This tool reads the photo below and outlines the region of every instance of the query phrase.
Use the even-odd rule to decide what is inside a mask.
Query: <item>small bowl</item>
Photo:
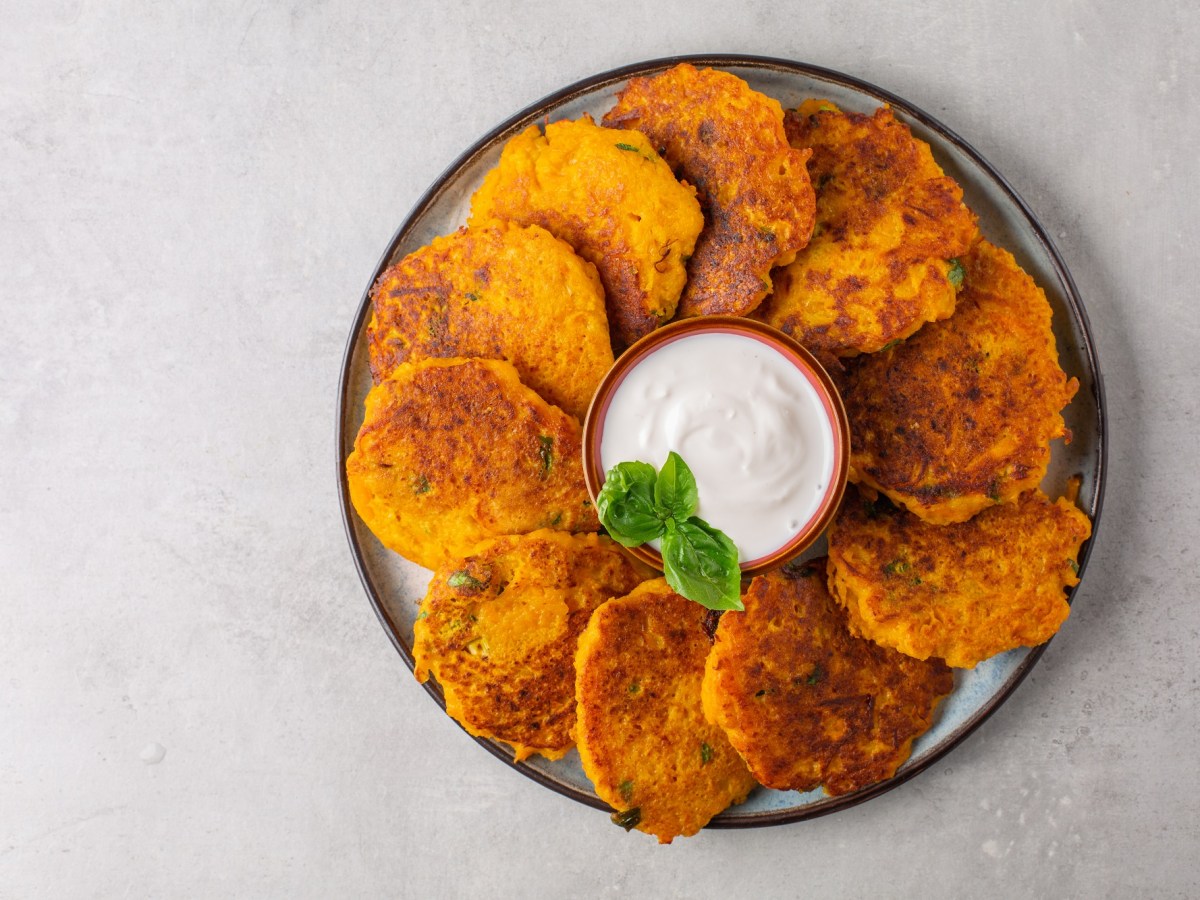
[[[586,484],[594,503],[604,483],[605,475],[601,453],[606,416],[616,392],[632,371],[652,355],[681,340],[704,334],[729,334],[750,338],[774,350],[801,374],[814,391],[829,426],[832,442],[832,473],[815,509],[777,549],[741,563],[743,576],[752,576],[782,565],[800,554],[819,538],[831,520],[843,495],[847,480],[850,445],[849,424],[843,403],[829,375],[811,354],[788,336],[761,322],[732,316],[707,316],[676,321],[652,332],[635,343],[620,357],[602,380],[589,407],[583,427],[583,465]],[[661,555],[649,544],[625,549],[636,558],[660,570],[664,567]],[[713,359],[712,364],[720,367],[721,360]],[[721,522],[712,522],[713,527],[721,528]],[[656,469],[664,460],[654,460]]]

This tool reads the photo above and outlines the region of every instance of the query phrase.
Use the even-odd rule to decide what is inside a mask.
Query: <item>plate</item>
[[[1009,250],[1045,291],[1054,311],[1053,325],[1063,369],[1079,380],[1080,390],[1063,415],[1074,436],[1069,446],[1056,441],[1043,489],[1052,497],[1062,493],[1070,476],[1082,477],[1078,504],[1093,520],[1093,537],[1081,549],[1079,563],[1082,577],[1093,546],[1103,498],[1107,454],[1105,401],[1099,364],[1084,307],[1066,265],[1037,218],[1008,182],[968,143],[925,112],[893,94],[845,74],[799,62],[751,56],[721,55],[660,59],[613,70],[566,87],[512,116],[466,150],[429,188],[401,224],[368,280],[352,325],[344,357],[338,395],[336,464],[342,515],[351,550],[366,593],[384,629],[411,670],[413,625],[430,573],[384,549],[354,513],[350,502],[344,464],[362,420],[364,399],[370,386],[366,332],[370,309],[369,290],[379,275],[395,261],[466,222],[471,194],[498,160],[504,142],[537,120],[575,118],[587,112],[599,120],[629,77],[654,75],[681,62],[727,70],[791,109],[808,97],[825,97],[845,109],[868,113],[884,103],[930,147],[941,167],[963,187],[966,203],[978,215],[981,232],[994,243]],[[861,803],[904,782],[946,755],[994,712],[1032,669],[1047,645],[998,655],[971,670],[956,670],[956,689],[942,705],[935,726],[915,742],[911,757],[891,779],[836,799],[817,791],[802,793],[757,789],[745,803],[717,815],[709,827],[743,827],[771,825],[814,817]],[[556,762],[537,757],[515,765],[506,744],[476,738],[483,747],[533,780],[589,806],[611,811],[593,792],[574,751]],[[444,709],[442,693],[432,680],[424,686]]]

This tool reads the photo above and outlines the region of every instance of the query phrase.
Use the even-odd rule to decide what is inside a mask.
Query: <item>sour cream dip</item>
[[[727,534],[737,546],[743,569],[774,555],[820,518],[840,493],[838,455],[847,451],[835,418],[841,407],[823,373],[814,371],[815,364],[782,345],[780,336],[745,320],[731,320],[737,325],[703,327],[704,320],[687,320],[697,326],[651,342],[650,349],[638,354],[639,344],[627,352],[637,356],[598,397],[588,420],[597,419],[593,431],[601,473],[622,461],[639,460],[660,468],[671,450],[679,454],[695,474],[699,497],[698,516]]]

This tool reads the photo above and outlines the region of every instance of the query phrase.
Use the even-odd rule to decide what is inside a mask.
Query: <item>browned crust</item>
[[[805,165],[809,152],[791,148],[784,131],[780,103],[754,90],[733,74],[681,64],[656,77],[631,79],[604,120],[605,125],[635,129],[647,135],[681,178],[696,186],[707,221],[688,264],[688,282],[680,301],[681,316],[720,314],[744,315],[757,307],[771,287],[771,268],[791,261],[798,250],[807,244],[814,222],[814,197]]]
[[[579,422],[522,385],[512,365],[498,360],[431,359],[401,365],[389,379],[374,387],[368,395],[364,421],[346,466],[352,503],[363,520],[384,545],[424,567],[438,568],[466,555],[481,539],[506,534],[526,533],[545,526],[567,531],[595,531],[600,526],[583,480]]]
[[[851,425],[851,481],[879,490],[928,521],[942,524],[962,521],[993,504],[1013,502],[1019,494],[1039,484],[1049,463],[1051,440],[1069,435],[1060,412],[1075,393],[1079,383],[1062,372],[1050,326],[1051,310],[1045,296],[1008,253],[982,240],[964,260],[965,278],[956,313],[950,320],[929,325],[903,344],[851,364],[843,397]]]
[[[1055,634],[1070,611],[1063,590],[1078,583],[1075,564],[1081,544],[1090,536],[1090,520],[1064,498],[1052,503],[1038,489],[1023,494],[1016,502],[987,509],[965,523],[933,526],[883,500],[872,502],[850,490],[829,533],[831,594],[848,610],[851,630],[916,658],[941,657],[951,666],[970,668],[993,655],[1018,647],[1040,645]]]
[[[524,227],[499,221],[488,221],[434,240],[383,272],[372,291],[372,315],[368,329],[371,372],[376,383],[385,380],[400,363],[430,358],[466,357],[504,359],[514,364],[523,382],[549,401],[581,419],[599,381],[613,362],[601,283],[592,264],[576,256],[571,247],[537,226]]]
[[[816,190],[816,225],[811,242],[792,263],[776,273],[774,294],[761,307],[762,317],[815,351],[843,357],[876,351],[917,331],[924,323],[948,317],[954,309],[955,289],[949,278],[950,260],[965,254],[977,233],[975,218],[962,202],[962,190],[939,168],[927,144],[914,138],[907,126],[895,119],[890,109],[884,106],[871,115],[840,111],[827,101],[811,100],[786,115],[785,126],[793,146],[812,150],[809,172]]]
[[[576,661],[577,737],[581,761],[599,796],[620,812],[638,809],[638,828],[668,844],[675,836],[691,836],[728,805],[743,801],[756,782],[719,727],[705,721],[700,696],[705,660],[711,646],[708,610],[675,594],[662,578],[642,584],[629,595],[600,606],[580,639]]]
[[[826,592],[824,559],[755,578],[744,597],[746,611],[723,614],[705,674],[704,697],[706,714],[721,725],[760,783],[776,789],[807,791],[823,785],[830,795],[848,794],[892,776],[910,753],[913,740],[931,727],[937,703],[953,689],[952,671],[940,660],[919,661],[848,633],[846,614]]]
[[[508,536],[484,542],[469,556],[436,573],[427,590],[414,630],[415,673],[422,682],[432,673],[444,689],[447,711],[473,735],[499,739],[512,745],[518,761],[535,752],[556,759],[575,744],[571,733],[575,723],[574,662],[577,640],[595,609],[609,598],[626,594],[648,577],[643,567],[632,562],[608,538],[541,530],[528,535]]]
[[[680,184],[647,138],[640,132],[599,127],[587,116],[546,124],[542,133],[535,125],[508,141],[497,166],[488,174],[472,199],[470,225],[491,217],[540,226],[570,244],[580,255],[595,265],[605,290],[608,316],[614,345],[625,347],[674,316],[686,276],[684,260],[691,255],[704,221],[692,187]]]

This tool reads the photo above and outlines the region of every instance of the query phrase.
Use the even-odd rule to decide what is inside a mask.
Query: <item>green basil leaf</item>
[[[744,610],[740,595],[741,574],[737,548],[726,535],[696,517],[681,523],[669,519],[661,547],[666,581],[677,593],[710,609],[721,610]]]
[[[696,512],[698,504],[698,489],[694,475],[682,458],[676,452],[671,451],[659,472],[654,487],[654,498],[664,516],[671,516],[678,522],[684,522]]]
[[[622,462],[607,472],[605,483],[597,497],[597,510],[601,523],[615,541],[627,547],[637,546],[662,535],[666,527],[654,504],[654,484],[657,477],[653,466],[643,462]]]

